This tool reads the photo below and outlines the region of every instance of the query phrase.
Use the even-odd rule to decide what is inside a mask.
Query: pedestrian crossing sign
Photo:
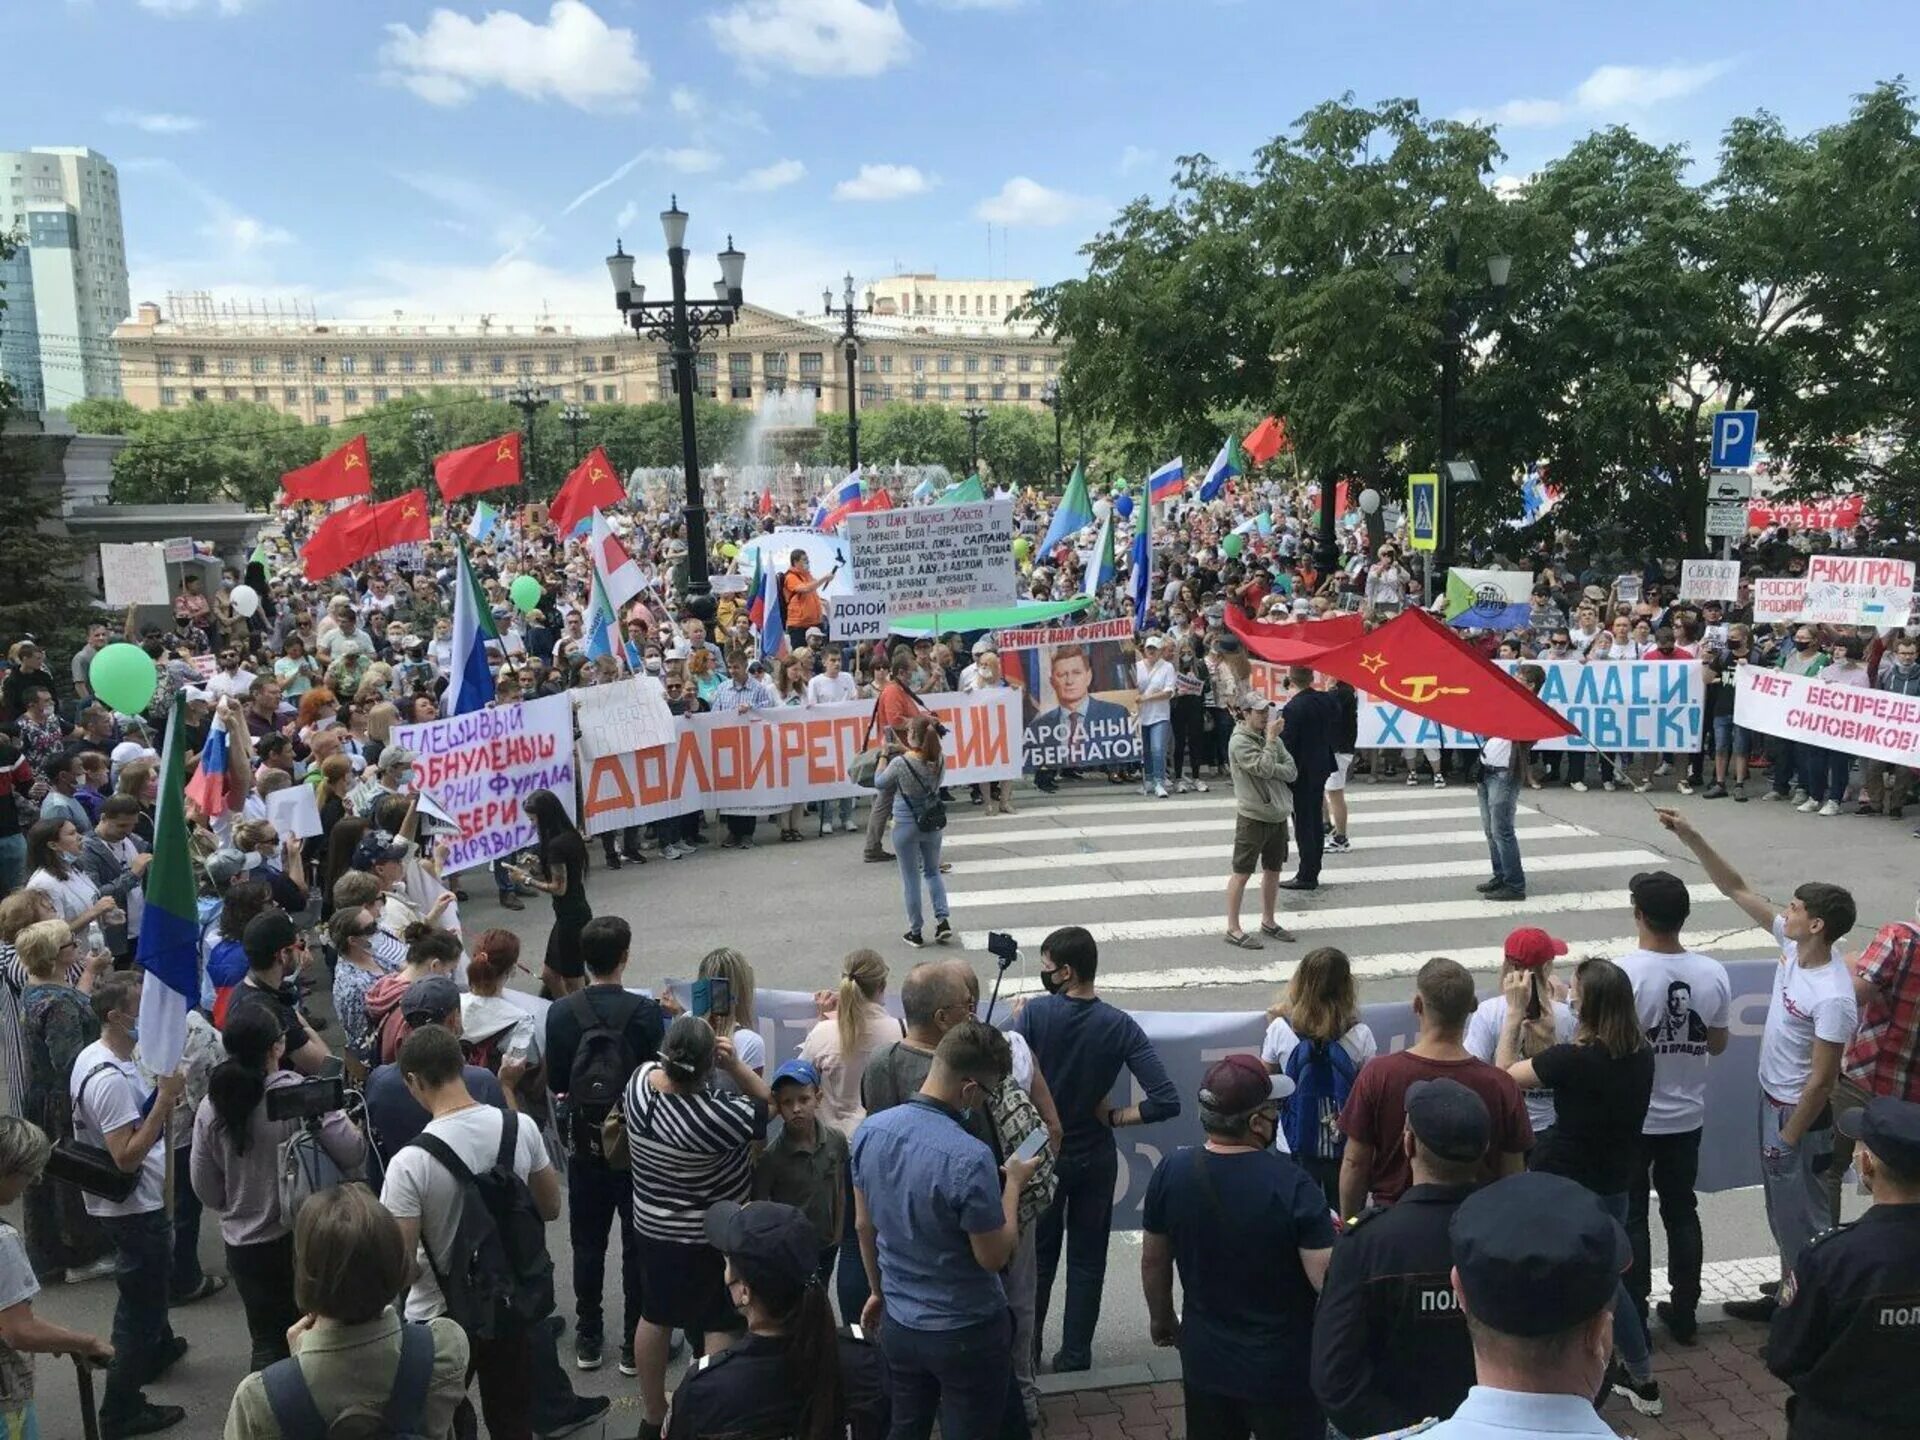
[[[1437,550],[1440,527],[1440,513],[1441,501],[1439,475],[1432,473],[1410,475],[1408,513],[1410,549],[1431,552]]]

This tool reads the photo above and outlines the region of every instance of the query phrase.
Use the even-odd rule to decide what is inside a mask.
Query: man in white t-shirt
[[[102,1440],[122,1440],[167,1429],[186,1418],[183,1407],[150,1403],[142,1386],[160,1378],[187,1351],[187,1342],[173,1333],[168,1320],[173,1234],[164,1203],[166,1122],[185,1089],[184,1075],[162,1076],[150,1090],[133,1059],[142,989],[138,974],[112,974],[96,982],[90,1003],[101,1024],[101,1038],[79,1052],[69,1078],[76,1141],[105,1149],[121,1172],[139,1177],[131,1196],[117,1203],[87,1192],[84,1206],[111,1238],[116,1250],[118,1295],[112,1331],[114,1350],[99,1411]]]
[[[1843,1055],[1857,1028],[1858,1014],[1851,970],[1835,948],[1856,922],[1856,904],[1847,889],[1824,882],[1804,882],[1782,911],[1748,887],[1742,876],[1676,811],[1659,810],[1660,821],[1694,851],[1714,885],[1772,935],[1780,948],[1761,1045],[1759,1112],[1763,1182],[1767,1219],[1780,1254],[1782,1278],[1790,1274],[1806,1244],[1830,1224],[1824,1172],[1832,1162],[1834,1141],[1830,1101],[1839,1078]],[[1736,1318],[1770,1321],[1777,1302],[1770,1294],[1756,1300],[1729,1302],[1724,1309]]]
[[[821,672],[808,678],[804,702],[810,707],[849,703],[857,698],[855,680],[843,669],[842,652],[838,645],[828,645],[820,653]],[[819,801],[820,831],[822,835],[834,832],[836,828],[849,833],[853,830],[854,796]]]
[[[1166,799],[1166,756],[1171,727],[1171,703],[1176,687],[1175,669],[1164,657],[1165,637],[1150,633],[1142,642],[1142,658],[1135,664],[1135,678],[1138,700],[1136,719],[1140,729],[1143,761],[1142,792]]]
[[[1673,1338],[1686,1345],[1694,1342],[1703,1268],[1703,1239],[1695,1190],[1704,1122],[1708,1060],[1727,1048],[1732,988],[1726,967],[1710,956],[1688,950],[1680,937],[1692,903],[1687,885],[1668,871],[1652,871],[1634,875],[1629,887],[1639,947],[1616,961],[1633,982],[1638,1017],[1656,1057],[1654,1083],[1629,1199],[1628,1231],[1635,1259],[1624,1280],[1644,1320],[1648,1311],[1650,1275],[1649,1193],[1657,1193],[1667,1243],[1671,1296],[1656,1311]]]

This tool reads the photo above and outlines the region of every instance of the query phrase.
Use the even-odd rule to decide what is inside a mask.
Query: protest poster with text
[[[1824,684],[1815,678],[1759,666],[1740,666],[1735,673],[1735,723],[1741,727],[1815,747],[1911,766],[1920,755],[1920,698],[1851,686]]]
[[[1028,770],[1129,767],[1140,763],[1140,740],[1133,718],[1139,700],[1130,645],[1134,632],[1131,618],[1062,627],[1031,627],[997,632],[995,639],[1004,677],[1023,694],[1024,762]]]
[[[798,804],[874,793],[848,779],[847,766],[868,742],[873,704],[857,703],[677,717],[669,744],[643,752],[582,759],[584,828],[590,835],[710,808],[763,812]],[[1020,771],[1020,711],[1017,691],[1008,690],[927,694],[921,699],[949,730],[942,743],[948,785],[1018,778]]]
[[[418,784],[423,798],[455,828],[443,873],[453,874],[498,860],[537,843],[537,829],[522,808],[526,798],[538,789],[552,790],[570,817],[576,812],[572,698],[564,694],[393,728],[393,744],[416,752]]]
[[[1732,602],[1737,601],[1740,575],[1740,562],[1689,558],[1683,560],[1680,597],[1686,600]]]
[[[663,682],[648,674],[637,674],[611,684],[591,686],[568,692],[573,698],[580,731],[580,751],[583,759],[639,752],[662,747],[674,737],[674,717],[668,705]]]
[[[172,593],[166,568],[166,547],[160,543],[102,543],[99,549],[105,604],[115,611],[127,606],[171,604]]]
[[[1790,623],[1798,619],[1805,606],[1807,582],[1804,578],[1756,578],[1752,583],[1753,619],[1756,624]]]
[[[1546,674],[1539,698],[1580,729],[1582,737],[1568,736],[1535,742],[1533,750],[1540,752],[1593,748],[1608,753],[1692,753],[1700,746],[1705,693],[1702,667],[1691,661],[1621,660],[1534,661]],[[1457,749],[1478,748],[1481,737],[1422,718],[1387,700],[1360,696],[1358,746],[1363,749],[1438,746]],[[1511,673],[1520,662],[1496,662]]]
[[[847,516],[843,529],[852,560],[853,590],[883,595],[895,615],[1011,605],[1017,601],[1017,575],[1012,550],[1012,499],[995,499],[980,503],[909,507]]]
[[[1805,604],[1801,619],[1809,623],[1823,624],[1889,626],[1905,624],[1912,607],[1916,565],[1910,561],[1882,557],[1815,555],[1809,559]]]
[[[1781,502],[1765,499],[1755,499],[1748,506],[1748,526],[1755,528],[1767,528],[1778,525],[1793,529],[1852,529],[1859,525],[1864,510],[1864,497],[1857,495],[1834,496],[1806,502]]]

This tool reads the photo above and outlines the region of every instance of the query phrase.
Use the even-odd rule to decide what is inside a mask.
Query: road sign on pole
[[[1756,410],[1719,411],[1713,418],[1710,464],[1716,469],[1740,470],[1751,466],[1754,447],[1757,438],[1758,414]]]
[[[1741,538],[1747,533],[1748,506],[1747,501],[1743,500],[1710,500],[1707,506],[1705,520],[1705,535],[1710,538]]]
[[[1707,495],[1709,503],[1739,501],[1744,503],[1751,500],[1753,479],[1750,474],[1740,471],[1716,470],[1710,474]]]

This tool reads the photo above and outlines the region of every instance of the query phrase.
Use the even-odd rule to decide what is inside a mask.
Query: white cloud
[[[139,8],[163,18],[181,18],[203,9],[229,16],[240,14],[246,7],[250,0],[136,0]]]
[[[1116,168],[1121,175],[1126,176],[1155,165],[1159,162],[1158,152],[1151,149],[1129,144],[1123,150]]]
[[[1466,111],[1461,118],[1512,128],[1539,128],[1580,120],[1607,120],[1638,115],[1660,104],[1683,98],[1701,90],[1732,68],[1732,60],[1719,60],[1705,63],[1656,66],[1603,65],[1596,68],[1564,98],[1518,98],[1489,109]]]
[[[951,10],[1005,11],[1020,8],[1026,4],[1028,0],[923,0],[923,2],[935,8]]]
[[[834,192],[835,199],[858,201],[889,201],[921,194],[930,189],[932,182],[914,165],[883,164],[863,164],[856,176],[837,183]]]
[[[142,112],[115,108],[104,117],[109,124],[132,127],[151,134],[176,134],[187,133],[201,129],[204,123],[199,117],[162,112]]]
[[[679,173],[690,175],[707,173],[719,168],[725,158],[713,150],[698,146],[690,146],[647,152],[651,157],[657,159],[660,164]]]
[[[669,98],[670,105],[675,114],[689,118],[699,112],[700,106],[700,99],[697,93],[687,86],[676,86],[671,90]]]
[[[1067,223],[1084,214],[1097,203],[1088,198],[1048,188],[1024,176],[1018,176],[1008,180],[999,193],[981,201],[973,211],[975,218],[992,223],[1010,226],[1055,226]]]
[[[741,0],[723,13],[708,19],[716,43],[747,69],[755,71],[782,70],[810,77],[873,77],[908,61],[914,46],[891,0]]]
[[[766,166],[750,170],[737,182],[736,188],[741,190],[767,192],[783,188],[804,178],[807,172],[804,163],[796,159],[783,159]]]
[[[379,55],[389,74],[426,102],[444,107],[464,103],[482,89],[496,85],[532,100],[556,99],[583,109],[628,107],[651,80],[650,67],[638,53],[633,30],[609,26],[584,0],[554,0],[544,25],[507,11],[490,11],[477,21],[448,9],[435,9],[422,31],[401,23],[387,25],[389,37]]]
[[[621,208],[615,219],[615,226],[617,230],[624,232],[638,221],[641,212],[637,202],[629,201]]]

